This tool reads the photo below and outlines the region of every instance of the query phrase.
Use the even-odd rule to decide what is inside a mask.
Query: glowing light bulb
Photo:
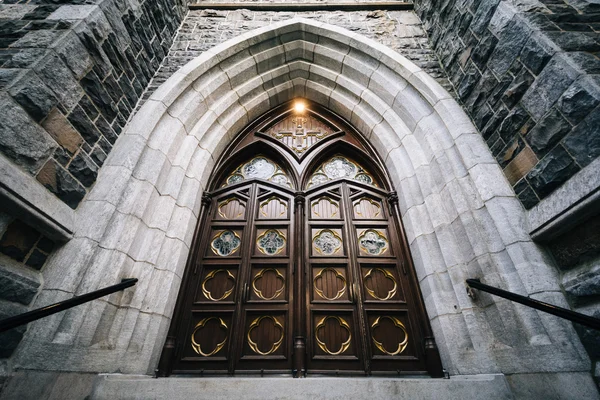
[[[295,111],[298,113],[302,113],[305,109],[305,104],[303,102],[299,101],[297,101],[294,106]]]

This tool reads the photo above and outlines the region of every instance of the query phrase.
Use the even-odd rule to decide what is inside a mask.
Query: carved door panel
[[[364,344],[362,338],[359,313],[356,301],[356,277],[351,258],[352,252],[345,220],[349,217],[344,196],[345,184],[338,184],[319,190],[307,197],[308,220],[305,229],[307,248],[305,258],[308,262],[306,295],[307,307],[307,348],[308,352],[307,369],[309,373],[330,372],[334,370],[364,372]]]
[[[290,307],[293,294],[291,282],[291,258],[294,252],[289,239],[294,234],[291,217],[293,201],[287,192],[256,183],[218,194],[212,201],[210,208],[210,218],[204,229],[204,239],[200,245],[201,249],[188,290],[193,295],[188,297],[181,329],[185,333],[179,343],[178,356],[175,361],[174,372],[229,373],[236,371],[260,371],[264,369],[287,372],[291,369],[291,322]]]
[[[415,306],[411,300],[412,294],[404,265],[404,256],[399,245],[396,227],[388,212],[387,202],[383,193],[347,182],[322,188],[307,197],[309,219],[306,224],[307,238],[310,248],[307,253],[309,284],[307,291],[307,304],[308,372],[351,371],[365,373],[389,371],[421,371],[426,369],[422,347],[422,340],[415,314]]]
[[[229,147],[215,171],[210,195],[205,193],[197,230],[159,369],[161,373],[220,374],[247,373],[334,373],[366,374],[375,373],[429,373],[436,376],[442,374],[439,358],[420,296],[398,214],[397,200],[391,208],[386,174],[369,157],[374,151],[351,126],[320,106],[297,113],[285,103],[256,120]]]

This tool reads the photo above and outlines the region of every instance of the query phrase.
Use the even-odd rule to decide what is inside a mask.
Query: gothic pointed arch
[[[558,304],[565,301],[551,262],[530,239],[523,210],[477,130],[454,98],[424,71],[394,51],[353,31],[305,19],[291,19],[249,32],[212,48],[180,69],[150,96],[121,134],[100,172],[94,187],[78,209],[74,239],[60,248],[44,268],[45,286],[32,307],[39,307],[63,300],[70,293],[81,293],[113,284],[118,277],[139,273],[148,286],[139,285],[134,295],[97,302],[57,315],[49,322],[31,323],[14,358],[14,365],[24,369],[73,370],[84,372],[110,372],[118,369],[126,373],[145,374],[154,371],[163,346],[175,349],[167,325],[180,317],[174,306],[182,278],[194,273],[197,258],[189,256],[207,227],[199,223],[212,199],[204,194],[220,157],[242,129],[269,110],[299,96],[326,107],[352,124],[366,137],[386,167],[397,195],[389,198],[404,222],[406,245],[414,256],[414,267],[445,368],[450,374],[542,372],[581,371],[590,366],[571,325],[552,321],[536,312],[486,298],[483,303],[467,298],[463,279],[473,276],[493,285]],[[223,323],[212,318],[200,325],[221,330],[211,348],[199,342],[202,353],[209,354],[223,342]],[[393,319],[380,318],[374,327],[384,324],[403,333]],[[277,322],[267,318],[257,321],[279,334]],[[339,320],[330,317],[322,322],[345,330]],[[394,354],[398,348],[378,339],[386,351]],[[115,341],[113,332],[128,332],[127,337]],[[257,342],[258,350],[268,352],[271,348]],[[216,299],[225,295],[229,286],[212,297]],[[226,272],[217,276],[232,284]]]
[[[340,370],[367,375],[397,371],[441,375],[439,356],[432,341],[428,351],[422,345],[431,334],[414,271],[409,269],[411,252],[399,238],[403,236],[395,209],[389,207],[389,192],[384,169],[366,140],[352,125],[332,112],[306,99],[299,98],[282,104],[251,122],[227,147],[212,178],[210,198],[206,201],[192,255],[194,272],[184,280],[178,301],[179,317],[173,321],[171,330],[175,336],[176,356],[165,350],[162,356],[168,373],[191,374],[209,370],[215,373],[306,371],[310,373],[336,373]],[[305,123],[311,119],[324,135],[308,142]],[[298,152],[280,132],[302,139],[303,150]],[[293,182],[305,182],[305,186],[293,186],[290,176],[304,177]],[[330,132],[337,134],[327,141]]]

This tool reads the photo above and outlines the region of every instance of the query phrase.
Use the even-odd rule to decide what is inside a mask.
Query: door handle
[[[355,283],[354,282],[351,286],[351,302],[354,304],[356,304],[357,300],[357,287]]]
[[[243,291],[242,296],[243,302],[246,303],[248,302],[248,291],[249,287],[248,283],[244,283]]]

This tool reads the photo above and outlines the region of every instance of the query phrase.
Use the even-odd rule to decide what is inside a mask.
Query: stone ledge
[[[600,158],[596,160],[576,174],[560,187],[530,210],[527,214],[531,237],[538,241],[546,241],[556,237],[565,232],[599,212],[600,208]]]
[[[73,234],[74,220],[74,211],[56,197],[39,183],[0,155],[0,205],[2,209],[36,229],[52,240],[62,242],[70,240]]]

